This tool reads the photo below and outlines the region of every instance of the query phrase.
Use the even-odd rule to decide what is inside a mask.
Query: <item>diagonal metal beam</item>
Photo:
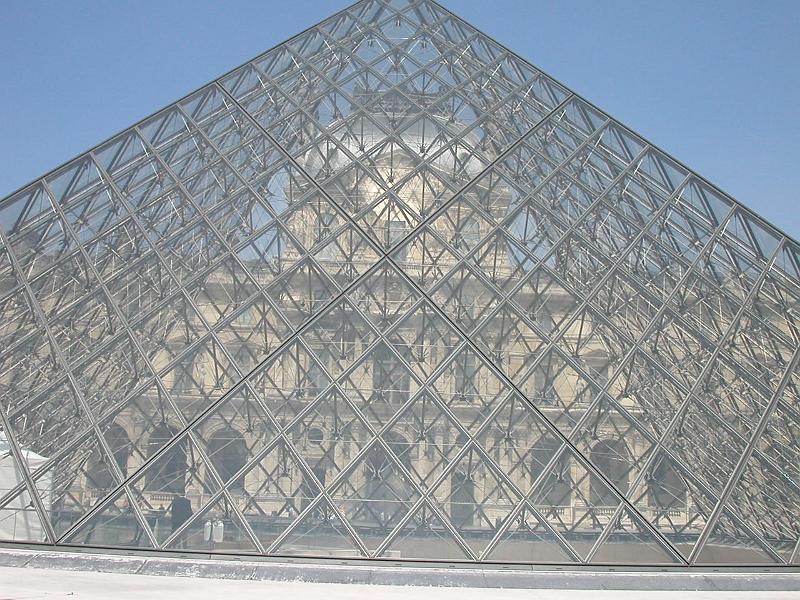
[[[724,509],[725,505],[739,482],[758,441],[766,428],[772,414],[787,386],[796,373],[797,366],[800,362],[800,348],[796,348],[792,359],[785,371],[780,383],[769,402],[751,436],[749,443],[740,457],[730,478],[719,497],[715,506],[689,557],[690,562],[696,562],[707,542]]]

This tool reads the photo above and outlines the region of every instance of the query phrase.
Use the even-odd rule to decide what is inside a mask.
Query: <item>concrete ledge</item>
[[[189,577],[234,580],[387,585],[436,586],[483,588],[591,590],[704,591],[800,591],[800,572],[657,572],[637,571],[542,570],[528,571],[465,567],[423,567],[411,565],[349,565],[306,562],[263,562],[236,560],[107,554],[62,551],[28,550],[0,548],[0,566],[181,577]]]

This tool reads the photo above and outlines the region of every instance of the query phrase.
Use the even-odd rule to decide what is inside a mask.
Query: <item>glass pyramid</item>
[[[800,251],[798,244],[622,125],[431,0],[362,0],[175,103],[0,202],[0,540],[30,543],[250,554],[527,563],[787,565],[800,563]]]

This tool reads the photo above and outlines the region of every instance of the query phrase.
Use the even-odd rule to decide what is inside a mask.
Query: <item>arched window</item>
[[[313,427],[308,431],[307,436],[308,442],[316,446],[320,446],[323,442],[325,438],[324,433],[321,429],[317,427]]]
[[[300,487],[300,509],[301,511],[314,501],[321,492],[320,485],[324,488],[327,477],[327,470],[326,465],[323,461],[312,467],[313,474],[319,483],[319,485],[308,478],[304,477]],[[326,518],[328,514],[327,507],[318,505],[316,510],[312,511],[316,518]]]
[[[566,507],[571,504],[572,482],[570,470],[571,466],[570,458],[568,452],[562,452],[555,464],[545,471],[548,464],[561,447],[561,443],[554,439],[542,439],[531,449],[530,474],[532,484],[545,472],[544,478],[537,485],[533,495],[534,504],[539,507],[545,512],[562,507]]]
[[[454,241],[454,246],[458,249],[467,252],[476,246],[480,240],[480,222],[475,218],[470,216],[459,222]]]
[[[466,464],[462,462],[452,474],[450,480],[451,488],[449,497],[450,507],[449,515],[453,525],[459,529],[473,525],[476,511],[474,472],[476,464],[470,459]],[[456,447],[462,447],[469,442],[469,437],[463,433],[459,433],[455,440]],[[470,456],[473,450],[469,450]]]
[[[185,445],[182,441],[173,446],[152,465],[145,474],[145,487],[146,491],[184,494],[186,482],[186,452]],[[177,432],[166,423],[160,423],[151,433],[148,442],[148,457],[152,456],[171,440]]]
[[[475,512],[475,485],[469,473],[459,469],[453,472],[451,479],[450,508],[450,517],[453,525],[458,529],[473,525]]]
[[[323,344],[318,344],[311,348],[316,357],[309,356],[307,359],[307,380],[306,393],[312,398],[318,395],[327,385],[329,380],[327,373],[335,363],[331,353],[331,349],[329,345]]]
[[[307,445],[304,449],[304,457],[311,468],[316,482],[311,478],[304,475],[300,489],[300,508],[303,509],[317,498],[328,481],[328,472],[337,473],[338,469],[333,458],[336,442],[332,440],[321,427],[310,427],[306,434]],[[329,512],[327,507],[324,503],[317,506],[312,513],[316,518],[328,520]],[[334,440],[338,437],[334,434],[332,439]]]
[[[395,462],[381,445],[375,445],[371,449],[365,465],[366,471],[365,502],[362,504],[363,508],[358,516],[382,527],[394,523],[401,517],[405,510],[405,503],[413,494],[404,478],[399,475]],[[410,443],[400,435],[389,433],[384,438],[391,451],[407,469],[411,469]]]
[[[337,255],[337,246],[335,241],[329,241],[325,242],[332,232],[339,226],[337,214],[333,213],[324,212],[319,215],[317,223],[316,236],[315,243],[323,243],[326,245],[315,254],[317,258],[323,260],[333,260]]]
[[[392,247],[405,237],[407,233],[407,226],[405,221],[395,220],[391,220],[386,222],[385,241],[385,245],[387,249]],[[403,263],[406,259],[407,245],[396,250],[393,254],[394,259]]]
[[[381,343],[373,349],[373,362],[372,377],[373,393],[379,396],[386,402],[403,402],[406,398],[410,383],[410,376],[400,360],[385,343]]]
[[[226,427],[213,433],[208,441],[208,452],[211,463],[223,482],[230,482],[229,487],[232,491],[240,491],[244,489],[244,475],[238,477],[235,481],[231,481],[233,476],[245,465],[248,456],[246,444],[241,434],[231,427]]]
[[[119,468],[123,477],[127,476],[128,460],[130,456],[130,440],[125,430],[119,425],[114,423],[105,434],[105,438],[112,453],[113,458]],[[87,474],[87,482],[90,489],[97,490],[108,490],[116,484],[112,469],[104,455],[98,451],[91,457]]]
[[[626,446],[622,440],[601,440],[594,445],[591,451],[591,461],[597,468],[616,488],[620,493],[625,494],[628,490],[629,483],[628,478],[629,467]],[[615,506],[619,503],[611,489],[597,476],[593,474],[590,481],[591,490],[590,499],[593,506]]]
[[[453,391],[455,396],[459,401],[471,403],[477,400],[479,395],[477,378],[478,364],[476,355],[470,350],[462,352],[452,363],[454,371],[454,387]]]
[[[663,511],[676,510],[684,510],[687,506],[687,495],[688,489],[683,479],[675,468],[667,460],[661,460],[651,471],[648,479],[649,504],[653,507]]]

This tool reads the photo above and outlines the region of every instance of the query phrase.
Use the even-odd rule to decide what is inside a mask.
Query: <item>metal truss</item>
[[[432,0],[362,0],[202,88],[0,202],[0,459],[13,478],[0,482],[0,539],[20,542],[227,553],[492,562],[666,565],[791,565],[800,562],[800,315],[800,254],[797,243],[630,130]],[[193,514],[180,516],[173,499],[186,497]]]

